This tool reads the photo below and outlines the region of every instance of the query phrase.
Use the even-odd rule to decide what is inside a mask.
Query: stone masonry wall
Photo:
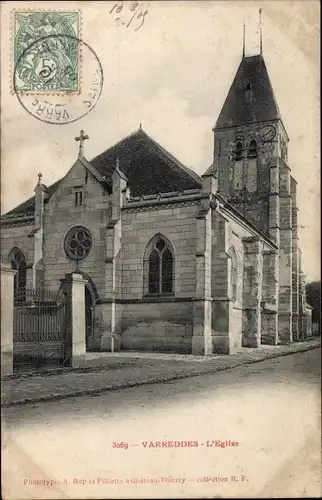
[[[223,219],[224,218],[213,209],[212,218],[212,261],[211,292],[212,298],[228,298],[228,276],[229,272],[228,263],[228,251],[229,247],[227,226],[228,228],[228,222]]]
[[[76,262],[66,256],[64,248],[64,242],[67,232],[73,227],[77,225],[83,226],[90,230],[93,239],[92,248],[88,256],[79,262],[79,270],[89,276],[96,288],[99,298],[104,297],[105,289],[105,275],[104,270],[105,262],[106,226],[109,214],[109,196],[103,192],[102,187],[91,174],[86,172],[85,167],[77,162],[60,185],[45,207],[44,228],[44,286],[57,291],[61,284],[60,280],[67,274],[76,271]],[[103,313],[103,307],[95,307],[93,320],[94,326],[94,333],[90,340],[91,348],[99,348],[102,333]],[[84,206],[75,207],[74,186],[84,186]]]
[[[122,302],[127,301],[122,306],[122,349],[148,349],[148,344],[151,349],[172,350],[179,352],[190,352],[191,348],[192,326],[192,307],[191,298],[196,294],[196,218],[199,202],[188,202],[184,204],[157,206],[144,209],[122,209],[122,288],[120,296]],[[145,288],[143,280],[149,277],[145,276],[144,261],[145,251],[149,241],[158,233],[164,235],[174,248],[174,297],[167,300],[157,300],[146,303],[144,299]]]
[[[150,240],[158,233],[163,234],[170,242],[174,250],[174,296],[179,297],[194,297],[196,283],[195,279],[196,217],[198,210],[198,204],[175,207],[171,204],[142,211],[131,210],[126,209],[122,211],[122,287],[121,299],[141,299],[143,295],[143,260],[145,250]]]
[[[103,191],[101,186],[89,173],[86,181],[86,172],[84,167],[77,163],[62,182],[53,196],[45,207],[44,228],[44,286],[56,290],[60,287],[60,279],[64,278],[65,274],[75,271],[77,263],[67,257],[64,250],[64,242],[67,232],[76,225],[81,225],[90,230],[93,240],[93,246],[88,256],[79,262],[79,269],[88,274],[95,284],[99,294],[104,294],[104,274],[102,270],[105,258],[105,230],[109,197],[105,195],[106,209],[102,204]],[[75,207],[73,188],[79,185],[85,185],[84,206]]]
[[[233,302],[233,306],[232,313],[233,311],[232,326],[232,334],[234,341],[234,348],[240,348],[242,343],[242,304],[243,282],[243,270],[244,262],[243,247],[241,239],[237,233],[231,228],[232,224],[230,224],[229,237],[229,247],[233,246],[235,250],[237,259],[237,282],[236,301]],[[239,230],[240,233],[240,227]]]
[[[243,238],[252,238],[253,233],[233,219],[226,215],[226,220],[214,210],[213,215],[213,241],[212,264],[212,287],[213,309],[212,326],[214,338],[214,352],[223,352],[230,353],[241,347],[242,343],[243,319],[243,310],[248,307],[245,301],[245,293],[248,293],[244,285],[245,262]],[[230,283],[231,277],[231,272],[228,253],[232,246],[235,250],[237,259],[237,286],[236,301],[232,300]],[[262,268],[262,259],[259,255],[259,263],[260,271]],[[264,284],[262,278],[259,282],[261,287]]]
[[[232,318],[231,327],[234,345],[235,348],[240,348],[242,344],[243,316],[243,310],[245,306],[244,301],[244,290],[245,286],[244,279],[244,272],[245,260],[243,238],[248,238],[252,236],[251,232],[234,221],[230,221],[228,237],[229,247],[232,246],[235,248],[237,259],[237,273],[238,279],[237,286],[236,301],[233,302],[232,311]],[[263,287],[264,279],[261,284]]]
[[[294,178],[291,176],[291,185],[292,207],[292,336],[294,341],[299,340],[299,299],[300,301],[299,292],[299,262],[298,239],[298,218],[297,195],[297,184]]]
[[[5,227],[1,229],[1,261],[6,262],[9,255],[11,251],[14,247],[18,247],[22,251],[25,256],[27,265],[33,264],[33,260],[34,244],[33,238],[27,236],[32,232],[33,228],[33,224],[29,225],[16,227]]]
[[[191,353],[192,331],[192,323],[193,305],[191,301],[187,300],[183,302],[160,302],[132,303],[122,304],[122,339],[121,346],[122,350],[136,350],[168,352]]]
[[[280,190],[280,240],[279,263],[279,337],[282,342],[288,342],[292,341],[292,262],[293,258],[292,251],[292,199],[290,191],[290,168],[280,160],[280,176],[279,180]]]
[[[263,233],[268,233],[269,205],[268,195],[270,187],[269,170],[267,161],[269,157],[277,156],[278,143],[277,139],[270,143],[263,142],[260,137],[259,131],[264,124],[258,123],[224,130],[217,130],[215,134],[215,143],[220,142],[220,148],[215,148],[215,155],[214,166],[218,173],[218,192],[229,201],[231,205],[260,229]],[[235,162],[232,160],[235,144],[241,140],[244,148],[244,157],[241,163],[241,174],[244,179],[245,190],[242,189],[236,190],[234,184],[234,174]],[[258,156],[256,163],[256,170],[254,170],[254,178],[251,184],[248,181],[248,170],[250,166],[253,169],[247,156],[247,149],[252,138],[256,140]]]
[[[278,341],[277,315],[278,309],[278,251],[267,251],[263,253],[262,301],[261,326],[261,343],[264,344],[276,345]]]
[[[263,273],[262,275],[263,263],[263,246],[258,237],[244,238],[244,283],[243,306],[243,334],[242,343],[243,347],[259,347],[261,336],[261,310]]]

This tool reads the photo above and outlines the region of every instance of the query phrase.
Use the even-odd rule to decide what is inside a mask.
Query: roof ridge
[[[88,160],[83,156],[77,159],[63,176],[48,187],[49,195],[48,199],[50,199],[56,191],[60,184],[68,174],[75,164],[79,161],[88,169],[98,182],[108,184],[112,174],[105,168],[108,166],[111,170],[111,165],[109,164],[103,165],[104,157],[107,153],[114,154],[114,150],[126,140],[136,136],[144,137],[149,141],[151,145],[156,147],[160,154],[172,163],[172,165],[168,166],[178,173],[179,171],[183,172],[189,177],[190,181],[201,185],[201,178],[195,171],[187,167],[180,161],[143,130],[141,124],[139,128],[127,135],[104,151],[90,160]],[[21,203],[1,216],[2,218],[13,213],[23,213],[27,211],[34,212],[34,202],[35,196],[33,196]],[[123,170],[121,164],[120,169],[127,178],[127,174]],[[106,170],[106,176],[104,175]]]
[[[263,57],[264,56],[261,56],[265,67],[266,69],[268,80],[271,88],[272,94],[273,99],[278,112],[279,118],[282,122],[283,123],[282,117],[282,115],[279,108],[275,93],[274,88],[271,81],[270,75],[268,71],[266,63]],[[284,125],[284,123],[283,126],[285,129]]]
[[[220,111],[214,127],[214,129],[217,128],[217,125],[224,109],[226,105],[227,102],[228,104],[228,99],[234,86],[234,85],[243,62],[246,58],[242,58],[242,59],[239,64],[236,72],[228,91],[226,96],[222,107]]]
[[[98,155],[92,158],[91,162],[97,161],[101,156],[112,150],[128,139],[138,134],[144,136],[150,140],[168,159],[174,163],[193,179],[196,182],[202,183],[200,177],[195,171],[184,165],[184,164],[168,151],[154,139],[140,126],[139,128],[126,136]],[[123,165],[120,165],[121,170]]]
[[[91,163],[97,159],[108,151],[116,147],[124,141],[134,136],[139,133],[144,133],[147,135],[142,128],[141,126],[139,129],[137,129],[124,137],[109,147],[105,150],[94,157],[90,160]]]

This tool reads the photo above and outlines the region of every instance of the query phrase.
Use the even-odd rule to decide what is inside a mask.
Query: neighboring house
[[[65,275],[76,271],[86,277],[86,349],[109,350],[113,341],[115,347],[125,350],[153,350],[201,354],[234,352],[242,346],[257,346],[261,343],[286,343],[307,337],[309,328],[303,319],[308,312],[303,293],[300,252],[298,247],[297,186],[287,162],[288,139],[262,55],[243,57],[214,129],[214,156],[212,164],[201,177],[183,165],[140,128],[89,162],[83,155],[83,137],[81,133],[79,157],[64,177],[51,186],[43,185],[41,175],[33,197],[2,216],[2,259],[16,268],[15,291],[37,287],[58,290]]]

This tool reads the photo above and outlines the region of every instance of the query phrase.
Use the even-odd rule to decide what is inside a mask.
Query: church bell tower
[[[276,283],[276,305],[278,309],[278,339],[287,343],[297,336],[298,290],[299,263],[298,256],[296,182],[292,177],[288,163],[287,150],[289,139],[282,120],[262,52],[262,36],[259,54],[246,57],[244,48],[240,64],[214,128],[214,149],[213,172],[218,181],[218,194],[227,200],[229,204],[258,229],[272,239],[279,248],[276,257],[267,257],[266,265],[271,275],[269,280]],[[274,296],[273,287],[269,295]]]
[[[271,231],[273,227],[269,212],[274,205],[272,196],[276,194],[277,186],[273,183],[271,168],[279,162],[287,163],[287,145],[289,141],[274,94],[263,55],[258,55],[247,57],[243,56],[240,64],[214,129],[214,169],[218,178],[218,194],[222,195],[233,207],[265,234],[275,237]]]

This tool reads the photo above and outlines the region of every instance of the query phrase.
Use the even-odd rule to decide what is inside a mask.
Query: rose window
[[[68,257],[75,260],[80,260],[86,257],[89,253],[92,247],[92,236],[90,232],[85,228],[80,226],[76,226],[69,231],[66,236],[65,241],[65,251]]]

